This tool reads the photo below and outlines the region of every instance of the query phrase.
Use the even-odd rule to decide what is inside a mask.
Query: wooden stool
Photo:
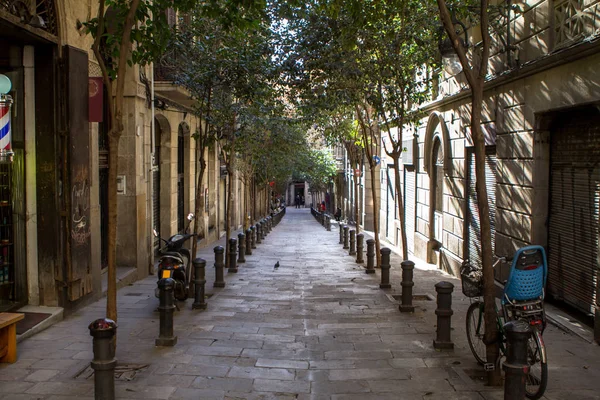
[[[0,362],[5,363],[14,363],[17,359],[16,325],[16,323],[24,318],[24,314],[20,313],[0,313]]]

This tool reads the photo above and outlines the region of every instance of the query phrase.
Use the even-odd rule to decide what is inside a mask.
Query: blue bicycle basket
[[[513,260],[508,280],[504,288],[503,304],[507,301],[522,301],[538,299],[543,296],[547,275],[547,263],[544,248],[538,245],[532,245],[521,248],[517,251]]]

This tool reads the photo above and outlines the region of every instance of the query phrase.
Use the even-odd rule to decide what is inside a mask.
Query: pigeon
[[[278,260],[274,266],[274,268],[279,268],[280,265]]]

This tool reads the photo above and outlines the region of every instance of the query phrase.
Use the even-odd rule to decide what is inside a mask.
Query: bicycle
[[[462,288],[463,292],[467,297],[476,298],[469,306],[466,317],[466,329],[469,346],[476,360],[487,370],[495,368],[500,362],[506,351],[506,339],[504,331],[504,323],[514,320],[522,320],[527,322],[533,331],[528,342],[528,362],[530,366],[529,374],[526,383],[526,396],[530,399],[536,400],[543,396],[548,380],[547,356],[542,334],[546,324],[543,302],[547,273],[547,264],[544,249],[540,246],[525,246],[518,250],[513,258],[509,277],[505,284],[501,301],[502,315],[498,311],[498,307],[495,303],[498,329],[498,342],[500,350],[500,356],[496,363],[487,363],[486,346],[484,342],[484,304],[481,298],[483,291],[481,270],[473,267],[466,259],[461,268]],[[498,257],[493,266],[494,268],[501,262],[512,261],[504,257]]]

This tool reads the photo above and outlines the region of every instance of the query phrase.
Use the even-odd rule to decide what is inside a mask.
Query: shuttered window
[[[475,156],[474,150],[470,149],[467,154],[469,167],[468,182],[468,210],[467,214],[468,220],[468,254],[465,256],[470,260],[473,265],[482,266],[481,229],[480,216],[477,201],[476,189]],[[497,168],[496,150],[494,146],[486,147],[485,168],[486,186],[489,200],[491,231],[492,254],[495,254],[495,225],[496,203],[495,199],[496,183],[496,172]]]

